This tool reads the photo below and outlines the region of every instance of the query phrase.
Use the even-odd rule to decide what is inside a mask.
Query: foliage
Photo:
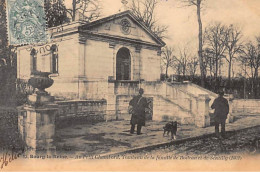
[[[27,80],[19,79],[17,79],[16,84],[16,99],[18,107],[20,105],[21,105],[25,104],[27,101],[27,96],[33,93],[34,91],[33,87],[29,85]]]
[[[249,89],[252,88],[252,78],[242,78],[244,77],[238,78],[231,78],[231,83],[230,81],[231,89],[230,89],[229,85],[229,80],[228,78],[218,77],[217,78],[208,76],[205,80],[205,88],[213,92],[217,92],[220,88],[225,90],[225,93],[232,94],[233,94],[235,98],[240,98],[258,99],[260,98],[260,94],[256,95]],[[200,77],[201,76],[194,75],[196,76],[188,75],[184,75],[186,76],[180,75],[172,75],[166,80],[169,82],[178,82],[189,81],[200,86],[201,86]],[[165,74],[161,74],[161,81],[165,81]],[[260,78],[257,79],[260,80]]]
[[[95,0],[72,0],[72,8],[67,8],[64,4],[64,0],[45,0],[45,4],[46,18],[48,26],[49,27],[54,27],[72,21],[79,20],[83,20],[89,22],[96,19],[100,16],[100,9],[99,2]]]
[[[71,9],[67,8],[67,10],[66,10],[70,17],[71,21],[75,21],[77,16],[77,15],[81,15],[81,20],[83,20],[89,22],[94,20],[100,17],[100,12],[101,6],[100,8],[99,1],[97,0],[72,0],[72,7]]]
[[[15,106],[15,87],[16,71],[16,67],[11,67],[7,65],[3,66],[0,65],[0,99],[0,105],[9,107],[14,106]]]
[[[63,0],[45,0],[45,11],[47,23],[48,27],[53,27],[69,22],[69,18],[67,16],[66,8],[64,4]]]

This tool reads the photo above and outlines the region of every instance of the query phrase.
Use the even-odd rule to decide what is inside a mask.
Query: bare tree
[[[206,77],[208,75],[208,71],[211,78],[214,76],[214,70],[213,72],[214,68],[213,69],[214,65],[214,56],[212,52],[207,47],[203,52],[203,58],[204,62],[203,63]]]
[[[201,79],[201,84],[204,88],[205,84],[205,80],[206,76],[204,67],[203,54],[203,32],[202,25],[201,14],[202,4],[204,0],[179,0],[182,2],[187,6],[192,6],[196,7],[197,14],[198,26],[199,33],[198,34],[199,45],[198,50],[198,54],[200,67]]]
[[[165,38],[168,27],[168,26],[163,25],[159,25],[156,19],[155,10],[158,4],[158,0],[132,0],[129,7],[132,12],[137,18],[137,19],[145,24],[145,26],[152,30],[159,38]]]
[[[220,61],[222,57],[223,59],[226,48],[225,41],[226,43],[226,27],[220,23],[215,23],[217,24],[211,25],[206,28],[205,35],[206,40],[205,41],[205,45],[207,49],[213,56],[213,62],[215,66],[215,70],[214,75],[215,79],[217,79],[218,75],[219,68],[220,64],[221,66]]]
[[[190,58],[188,60],[188,65],[187,63],[189,74],[194,78],[195,75],[197,70],[197,66],[199,65],[198,57],[196,56],[190,56]]]
[[[249,67],[250,68],[251,76],[252,81],[251,79],[252,84],[251,85],[251,89],[254,94],[255,97],[257,97],[259,84],[258,79],[258,73],[260,65],[260,43],[258,39],[256,43],[250,42],[246,43],[245,47],[241,56],[240,57],[240,61],[245,64],[245,66]]]
[[[228,56],[229,57],[225,56],[225,58],[228,63],[228,85],[230,89],[231,85],[231,72],[233,59],[235,59],[238,54],[241,53],[242,49],[243,46],[241,41],[242,35],[241,30],[240,30],[232,25],[231,25],[227,28],[226,33],[225,44]]]
[[[188,60],[190,56],[189,51],[188,53],[188,48],[186,47],[182,47],[184,48],[179,48],[179,56],[174,58],[174,65],[172,66],[176,67],[177,71],[178,69],[178,74],[183,74],[181,75],[185,76],[188,69]]]
[[[173,55],[174,49],[172,47],[168,47],[166,45],[163,49],[162,54],[163,55],[162,58],[163,65],[165,66],[165,74],[167,79],[168,77],[168,71],[169,67],[172,67],[173,65],[175,57],[176,58],[174,54]]]
[[[186,75],[188,74],[194,77],[197,69],[198,63],[198,58],[196,56],[192,56],[190,52],[188,47],[187,46],[183,46],[185,47],[179,48],[179,51],[178,56],[174,56],[173,58],[173,62],[172,66],[174,70],[175,70],[177,75],[187,76]]]
[[[97,19],[100,15],[100,10],[99,1],[97,0],[72,0],[72,7],[71,9],[67,9],[67,12],[70,16],[72,21],[75,21],[77,13],[80,13],[85,21],[91,21]]]

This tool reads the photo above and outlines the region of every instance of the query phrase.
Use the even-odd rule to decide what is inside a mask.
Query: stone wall
[[[124,119],[122,120],[129,120],[131,119],[131,115],[128,112],[128,107],[129,103],[132,98],[131,96],[127,95],[121,95],[116,97],[116,115],[117,115],[116,119],[120,120]]]
[[[56,102],[59,106],[58,114],[56,117],[56,128],[61,128],[66,127],[71,125],[97,122],[106,120],[106,110],[107,104],[106,100],[97,100],[99,101],[91,100],[82,100],[78,101],[64,101]]]
[[[258,99],[234,99],[232,105],[233,103],[233,107],[232,112],[234,115],[260,115],[260,100]]]

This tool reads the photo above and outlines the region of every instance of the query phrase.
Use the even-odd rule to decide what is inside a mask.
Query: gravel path
[[[166,122],[148,121],[142,131],[143,135],[130,134],[129,132],[130,126],[129,121],[119,121],[103,122],[92,124],[75,125],[57,130],[55,144],[59,153],[67,153],[80,155],[93,154],[110,154],[127,151],[129,150],[162,144],[171,142],[171,139],[167,136],[163,137],[163,127]],[[229,139],[222,140],[222,145],[219,140],[212,138],[186,142],[179,145],[175,145],[166,149],[165,153],[173,152],[174,153],[191,153],[198,154],[202,153],[209,154],[213,154],[217,152],[237,152],[244,144],[248,146],[251,144],[249,144],[260,131],[249,131],[229,134]],[[193,125],[179,125],[177,135],[177,140],[188,139],[191,137],[197,137],[202,135],[206,135],[214,133],[214,127],[200,128],[196,127]],[[235,122],[227,124],[226,131],[235,131],[260,125],[260,116],[241,116],[236,118]]]
[[[260,131],[260,127],[252,128],[235,132],[229,132],[226,139],[219,139],[215,137],[211,137],[192,141],[188,141],[181,144],[178,144],[167,147],[163,147],[152,150],[147,150],[142,152],[131,154],[132,153],[126,154],[130,156],[133,155],[137,156],[138,155],[145,155],[165,157],[176,156],[181,156],[186,155],[190,156],[199,155],[231,155],[236,156],[248,154],[253,155],[260,154]],[[257,144],[257,140],[258,142],[259,144]]]

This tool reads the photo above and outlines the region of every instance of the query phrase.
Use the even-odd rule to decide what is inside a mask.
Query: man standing
[[[220,137],[219,132],[219,124],[221,124],[221,135],[224,139],[225,137],[225,122],[227,118],[227,116],[229,112],[229,107],[227,99],[224,98],[224,93],[223,91],[219,91],[219,97],[215,99],[212,105],[211,106],[212,109],[215,109],[214,113],[215,123],[215,132],[217,137]]]
[[[129,103],[130,106],[132,106],[132,114],[130,123],[131,125],[130,133],[133,134],[134,132],[135,126],[137,123],[137,135],[140,135],[141,133],[141,129],[145,124],[145,108],[148,108],[148,103],[146,99],[142,96],[144,92],[144,91],[141,87],[139,90],[139,94],[132,99]]]

